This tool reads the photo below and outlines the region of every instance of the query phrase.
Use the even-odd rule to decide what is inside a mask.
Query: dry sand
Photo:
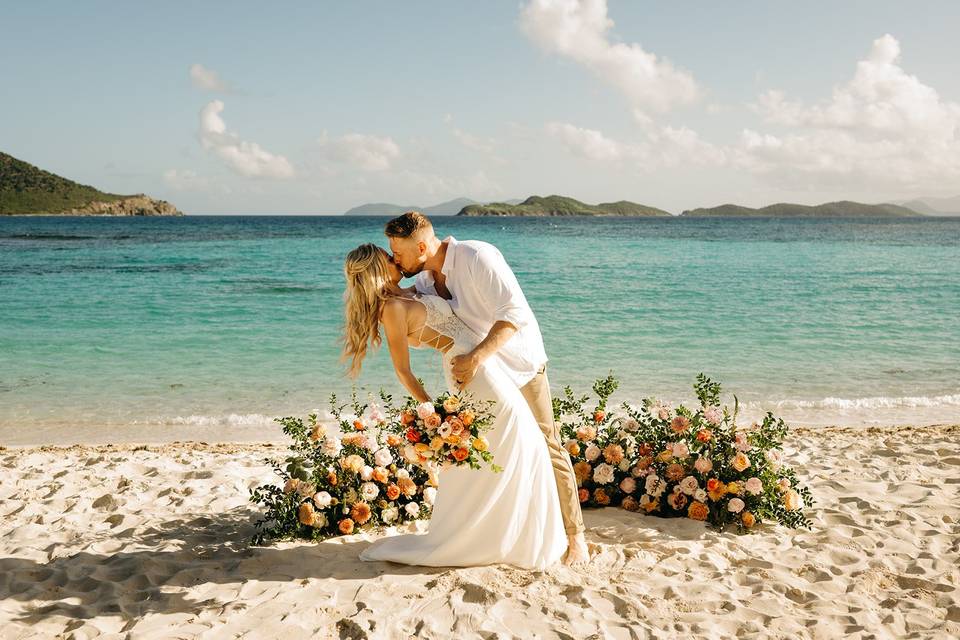
[[[283,455],[276,445],[174,443],[137,449],[130,445],[27,448],[0,450],[0,637],[258,638],[527,637],[597,638],[694,637],[863,638],[867,637],[960,637],[960,426],[892,429],[836,428],[796,430],[788,443],[788,458],[816,496],[813,531],[768,527],[753,535],[722,534],[691,521],[658,519],[611,508],[585,513],[593,561],[581,570],[557,566],[538,574],[502,566],[438,569],[358,562],[357,555],[374,536],[365,534],[319,543],[286,543],[264,548],[247,547],[255,514],[247,490],[271,476],[263,457]]]

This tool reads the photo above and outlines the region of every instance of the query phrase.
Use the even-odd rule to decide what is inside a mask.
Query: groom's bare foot
[[[585,540],[583,532],[568,536],[568,549],[563,561],[565,565],[570,566],[582,565],[589,561],[589,552]]]

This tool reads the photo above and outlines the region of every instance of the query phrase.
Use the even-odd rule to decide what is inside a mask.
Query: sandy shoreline
[[[376,535],[364,534],[321,543],[283,543],[273,547],[247,547],[256,515],[247,491],[272,475],[262,458],[283,456],[283,443],[195,443],[88,445],[0,448],[0,636],[7,638],[122,636],[134,638],[309,637],[644,637],[649,634],[706,637],[944,637],[960,635],[960,426],[794,428],[785,451],[816,497],[812,531],[770,528],[753,535],[722,534],[691,521],[648,517],[611,508],[585,512],[593,560],[584,570],[557,566],[539,574],[500,566],[439,570],[357,561],[357,554]]]

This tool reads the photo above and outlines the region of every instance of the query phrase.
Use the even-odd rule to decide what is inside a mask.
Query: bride
[[[506,377],[496,356],[485,361],[462,392],[480,401],[493,400],[494,426],[486,435],[495,463],[504,469],[498,474],[486,468],[448,467],[440,472],[438,491],[427,533],[392,536],[376,540],[360,554],[361,561],[387,560],[411,565],[464,566],[504,563],[528,569],[543,569],[560,559],[567,546],[557,490],[546,444],[534,417],[518,388]],[[398,286],[402,275],[385,250],[367,243],[350,252],[346,259],[344,358],[349,360],[350,375],[357,376],[369,346],[379,346],[382,325],[397,377],[419,403],[434,400],[410,369],[409,348],[431,347],[442,353],[443,370],[450,392],[458,392],[450,372],[450,359],[475,347],[482,339],[455,316],[446,300],[437,296],[409,293]]]

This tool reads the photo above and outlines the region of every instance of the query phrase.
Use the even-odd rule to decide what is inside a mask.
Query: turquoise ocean
[[[769,409],[797,424],[884,424],[960,422],[960,218],[876,219],[785,219],[435,218],[438,235],[489,241],[498,246],[514,269],[540,323],[550,359],[549,374],[555,392],[568,385],[585,392],[593,380],[613,372],[622,382],[616,399],[634,402],[652,395],[675,403],[691,399],[694,376],[701,371],[722,382],[727,393],[736,393],[747,417]],[[258,439],[277,437],[272,417],[324,410],[330,392],[348,393],[352,386],[338,360],[343,288],[342,259],[348,250],[366,241],[386,244],[382,229],[386,218],[325,216],[190,216],[179,218],[0,217],[0,444],[75,441]],[[357,384],[402,395],[384,349],[369,359]],[[431,352],[416,352],[413,367],[435,393],[442,390],[438,356]]]

